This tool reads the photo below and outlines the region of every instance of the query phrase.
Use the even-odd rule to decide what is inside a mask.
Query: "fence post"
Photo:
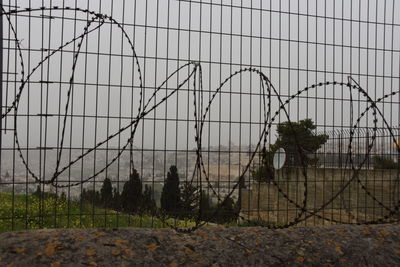
[[[4,1],[0,0],[0,164],[1,166],[2,158],[1,154],[2,145],[2,141],[3,127],[2,129],[3,123],[3,118],[2,120],[3,114],[3,2]],[[2,171],[0,166],[0,178],[1,176],[1,171]]]

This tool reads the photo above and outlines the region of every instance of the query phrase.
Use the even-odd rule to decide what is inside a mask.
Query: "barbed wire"
[[[349,75],[347,83],[336,81],[326,81],[308,86],[283,100],[278,92],[268,77],[259,69],[250,67],[237,70],[226,78],[213,92],[207,104],[204,97],[202,66],[199,62],[189,62],[181,66],[166,78],[154,91],[145,104],[142,71],[134,44],[122,25],[111,16],[80,8],[64,7],[47,7],[16,9],[8,11],[3,10],[3,14],[7,19],[14,37],[18,41],[18,34],[11,21],[10,15],[27,12],[52,11],[70,11],[79,12],[91,16],[81,34],[59,46],[42,59],[36,66],[26,72],[21,47],[17,41],[16,44],[20,62],[21,83],[13,101],[7,108],[1,119],[9,116],[13,110],[15,129],[14,133],[16,149],[23,164],[30,175],[36,182],[59,188],[67,188],[84,184],[98,176],[108,169],[130,146],[130,173],[133,166],[133,152],[132,148],[139,123],[181,89],[192,82],[193,94],[194,140],[196,144],[196,163],[190,181],[191,185],[196,180],[200,185],[200,202],[203,181],[222,205],[218,205],[210,218],[215,218],[220,212],[223,205],[240,187],[254,160],[261,151],[265,151],[268,145],[267,138],[271,135],[272,127],[282,113],[286,118],[292,132],[296,148],[296,153],[300,160],[304,191],[301,203],[291,198],[273,178],[271,182],[278,192],[287,202],[296,207],[299,211],[292,220],[283,225],[265,225],[265,227],[276,229],[294,226],[312,217],[316,217],[334,223],[352,223],[330,218],[319,213],[338,198],[345,204],[341,196],[352,182],[357,182],[360,186],[372,200],[388,212],[380,218],[368,221],[356,218],[349,209],[345,209],[356,223],[371,224],[386,222],[393,216],[399,214],[400,200],[392,207],[387,206],[372,193],[359,178],[360,172],[371,153],[378,131],[378,116],[380,117],[395,145],[399,154],[400,148],[392,129],[377,105],[387,98],[398,95],[400,91],[395,91],[381,97],[374,101],[362,87]],[[70,108],[70,100],[79,56],[82,52],[81,48],[85,38],[103,26],[107,22],[119,28],[124,38],[129,44],[134,60],[139,81],[139,105],[137,113],[129,123],[77,157],[65,166],[61,166],[68,112]],[[331,86],[334,91],[337,87],[343,91],[347,88],[351,94],[355,91],[362,95],[369,104],[354,122],[352,111],[350,120],[352,126],[349,132],[349,140],[346,156],[346,163],[350,165],[352,172],[351,177],[344,182],[336,193],[319,207],[312,209],[308,208],[309,195],[308,190],[308,167],[305,161],[306,157],[300,143],[298,134],[295,130],[287,108],[291,101],[312,90],[327,86]],[[217,193],[206,170],[202,151],[203,131],[212,105],[217,96],[221,94],[223,88],[235,77],[246,74],[258,76],[261,85],[260,92],[263,108],[262,112],[263,126],[259,139],[247,162],[239,176],[238,180],[227,194],[223,196]],[[66,47],[76,43],[77,51],[74,50],[72,67],[63,118],[61,138],[57,147],[57,154],[55,170],[49,179],[44,180],[32,170],[23,154],[19,139],[17,126],[19,105],[24,91],[32,76],[46,61]],[[80,181],[64,185],[57,182],[58,177],[90,153],[129,129],[130,133],[126,142],[119,150],[116,156],[106,163],[100,170]],[[363,159],[356,165],[353,159],[353,143],[355,132],[360,126],[361,121],[371,109],[373,117],[372,135]],[[181,232],[192,232],[208,223],[211,219],[205,220],[201,218],[202,209],[200,204],[194,227],[184,228],[178,227],[168,222],[168,216],[160,212],[155,213],[157,217],[170,227]],[[156,97],[165,85],[182,71],[187,71],[187,75],[184,80],[157,102]],[[277,97],[279,105],[278,110],[272,111],[272,97]],[[354,100],[350,97],[351,111]],[[395,182],[399,182],[398,170]]]

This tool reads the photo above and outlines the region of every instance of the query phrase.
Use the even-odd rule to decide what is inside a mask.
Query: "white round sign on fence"
[[[277,170],[282,168],[285,162],[286,158],[286,153],[284,149],[283,148],[279,148],[275,153],[273,159],[273,168]]]

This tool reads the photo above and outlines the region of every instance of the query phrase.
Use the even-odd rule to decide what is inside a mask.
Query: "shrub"
[[[374,169],[399,169],[399,164],[397,163],[392,159],[386,157],[380,156],[375,156],[373,159],[373,163]]]

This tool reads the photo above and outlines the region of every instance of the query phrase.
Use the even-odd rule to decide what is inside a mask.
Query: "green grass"
[[[149,215],[130,215],[114,211],[115,210],[101,208],[88,204],[82,204],[78,201],[68,201],[59,197],[49,196],[41,199],[33,195],[27,195],[0,193],[0,232],[20,230],[40,229],[61,228],[103,228],[126,227],[141,227],[164,228],[169,226],[156,217]],[[192,221],[188,221],[169,219],[167,223],[181,227],[190,227],[196,224]]]

